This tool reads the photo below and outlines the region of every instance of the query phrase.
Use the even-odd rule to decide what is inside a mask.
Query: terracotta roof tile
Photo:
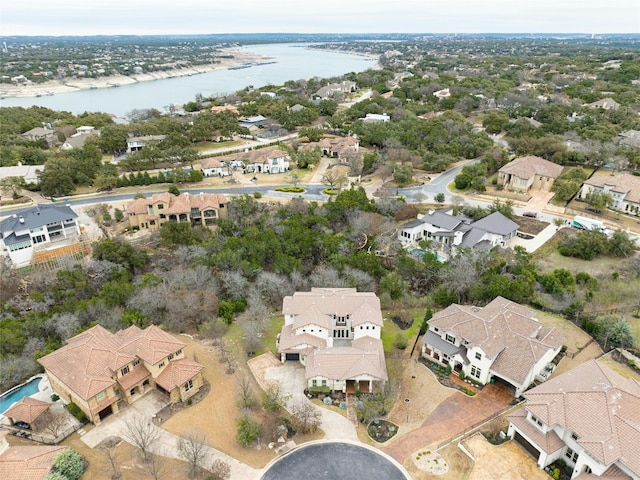
[[[489,358],[494,360],[491,369],[498,374],[521,384],[526,378],[536,362],[550,349],[554,350],[562,346],[565,337],[556,329],[543,328],[534,317],[535,311],[501,297],[498,297],[484,307],[463,306],[454,304],[439,312],[429,321],[430,326],[444,332],[449,332],[467,342],[464,346],[468,349],[478,345]]]
[[[528,179],[536,175],[540,175],[553,178],[557,178],[562,173],[563,167],[559,165],[536,156],[528,156],[526,157],[516,158],[499,169],[500,172],[511,174],[524,179]]]
[[[169,364],[156,379],[156,383],[166,390],[170,391],[177,387],[181,386],[194,377],[203,369],[203,366],[197,362],[187,358],[182,358],[171,362]]]
[[[0,455],[0,478],[3,480],[43,480],[48,474],[53,466],[56,457],[62,453],[68,447],[62,446],[13,446]]]
[[[31,397],[23,397],[19,402],[15,403],[12,407],[5,411],[3,415],[16,421],[22,421],[31,424],[37,418],[45,412],[46,412],[51,405],[51,403],[42,401]]]
[[[185,344],[153,325],[144,330],[134,326],[113,334],[98,324],[90,329],[68,340],[66,345],[38,360],[45,369],[59,379],[82,399],[87,400],[111,386],[115,386],[116,372],[137,358],[154,365],[170,354],[184,348]]]
[[[578,443],[592,456],[606,466],[619,461],[636,474],[640,476],[640,385],[639,381],[624,378],[601,363],[591,360],[569,371],[538,386],[524,394],[527,401],[526,407],[548,425],[558,424],[578,435]]]

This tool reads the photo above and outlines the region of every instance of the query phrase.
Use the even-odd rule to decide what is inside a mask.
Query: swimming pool
[[[28,382],[9,391],[0,396],[0,413],[4,413],[14,403],[27,396],[29,396],[39,391],[39,384],[41,380],[41,377],[36,377]]]

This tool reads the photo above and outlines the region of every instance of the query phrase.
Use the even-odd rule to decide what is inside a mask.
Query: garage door
[[[110,405],[98,413],[100,420],[101,420],[107,417],[113,413],[113,410],[111,405]]]
[[[519,444],[529,453],[534,457],[537,463],[540,456],[540,451],[532,444],[522,436],[519,432],[515,432],[514,439]]]
[[[285,358],[285,360],[290,361],[299,361],[299,354],[297,353],[286,353]]]

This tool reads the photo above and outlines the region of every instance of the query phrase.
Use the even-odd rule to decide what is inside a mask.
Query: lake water
[[[276,63],[235,70],[221,70],[190,76],[146,82],[113,88],[85,90],[42,97],[28,98],[7,98],[2,100],[0,105],[5,107],[18,106],[27,108],[34,105],[44,106],[56,110],[70,111],[75,114],[97,111],[106,112],[121,117],[134,109],[154,108],[163,110],[171,104],[180,105],[193,100],[196,94],[201,93],[206,97],[232,93],[249,86],[260,87],[271,84],[280,85],[289,80],[309,79],[315,77],[330,77],[343,75],[350,72],[359,72],[375,67],[376,59],[356,55],[310,49],[303,44],[270,44],[244,47],[244,50],[273,58],[269,60]]]

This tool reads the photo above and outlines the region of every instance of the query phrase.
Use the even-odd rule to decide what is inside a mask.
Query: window
[[[121,369],[121,375],[123,376],[129,373],[130,370],[128,365]]]
[[[135,387],[131,389],[129,393],[130,393],[130,396],[132,396],[136,394],[136,389]]]
[[[437,332],[440,330],[436,327],[435,329],[434,327],[434,331]]]
[[[100,392],[96,395],[96,399],[99,401],[101,400],[105,397],[105,393],[104,392]]]
[[[169,354],[167,358],[168,361],[170,361],[174,358],[174,354]]]
[[[476,378],[479,379],[481,375],[481,369],[478,368],[474,366],[472,366],[471,369],[471,375]]]
[[[152,226],[155,226],[156,225],[156,221],[154,220],[150,220],[149,224]]]
[[[135,359],[132,363],[134,367],[139,365],[140,364],[140,360],[139,359]]]
[[[165,362],[164,361],[162,362],[157,366],[160,368],[164,367],[165,366]]]
[[[577,440],[578,439],[578,435],[574,432],[572,432],[571,437],[573,440]]]
[[[482,354],[478,352],[475,353],[475,357],[477,360],[481,360],[482,356]]]
[[[574,463],[577,461],[579,454],[578,452],[574,452],[571,448],[567,447],[567,450],[565,454],[566,458],[573,462]]]
[[[178,350],[175,354],[177,356],[181,355],[182,353],[182,349]]]
[[[185,384],[184,389],[185,387],[185,391],[189,391],[193,388],[193,384],[192,380],[190,380]]]
[[[326,379],[323,379],[322,382],[322,386],[325,387],[327,386],[327,382]]]
[[[157,206],[158,210],[162,210],[164,209],[164,205],[162,204],[158,204]]]
[[[315,379],[312,380],[312,385],[313,387],[317,387],[317,380]]]
[[[445,340],[450,343],[455,344],[455,337],[449,334],[446,334],[445,336]]]
[[[536,417],[535,415],[531,415],[531,420],[532,422],[540,427],[542,427],[543,424],[541,420]]]

